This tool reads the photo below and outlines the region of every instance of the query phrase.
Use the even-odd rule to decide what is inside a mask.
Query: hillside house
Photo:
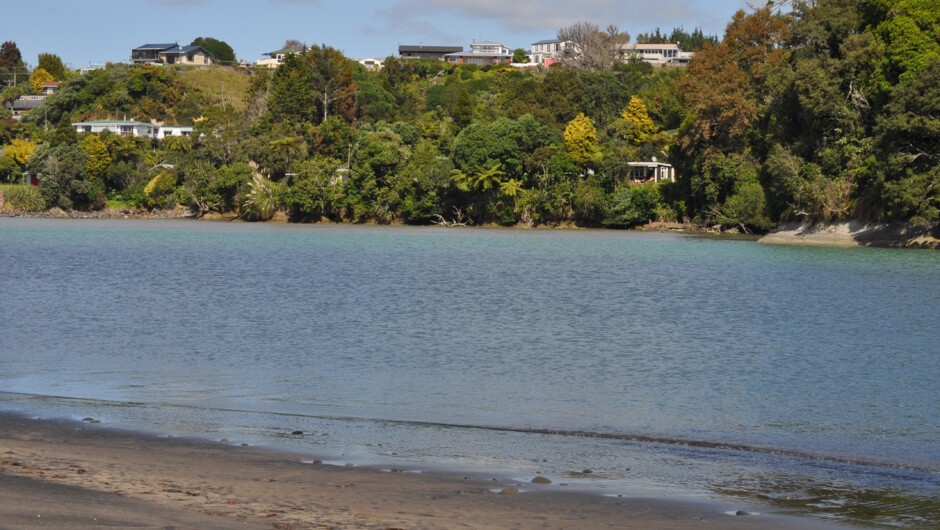
[[[210,53],[200,46],[181,46],[177,43],[170,44],[146,44],[132,50],[131,61],[135,64],[191,65],[206,66],[214,64],[214,58]]]
[[[672,66],[686,66],[693,55],[693,52],[685,52],[679,49],[677,44],[666,43],[656,44],[643,44],[632,43],[623,45],[624,57],[625,60],[641,60],[651,64],[655,67]]]
[[[191,136],[193,132],[193,126],[166,125],[124,120],[101,120],[99,121],[78,122],[71,124],[75,127],[76,132],[96,134],[106,131],[122,136],[145,137],[156,139],[161,139],[171,136]]]
[[[444,55],[443,60],[449,63],[456,64],[472,64],[479,65],[510,64],[512,59],[512,51],[507,47],[500,43],[492,42],[471,43],[471,51],[467,52],[457,52]]]
[[[654,157],[648,162],[628,162],[628,166],[631,168],[630,175],[630,180],[637,183],[666,181],[675,182],[675,171],[672,165],[667,163],[660,162]]]
[[[55,93],[58,90],[60,82],[56,81],[42,83],[41,94],[22,95],[11,101],[4,103],[4,107],[11,111],[13,120],[20,121],[30,111],[43,105],[47,97]]]
[[[568,47],[568,42],[557,39],[540,40],[533,43],[529,54],[530,60],[534,63],[546,66],[550,66],[563,58]]]
[[[400,45],[398,48],[399,58],[420,59],[425,58],[443,60],[444,56],[448,54],[463,52],[463,46],[436,46],[414,45]]]
[[[307,50],[306,46],[300,43],[292,43],[280,49],[262,55],[267,55],[268,59],[257,60],[255,64],[259,67],[264,67],[274,69],[280,65],[289,54],[303,55]]]

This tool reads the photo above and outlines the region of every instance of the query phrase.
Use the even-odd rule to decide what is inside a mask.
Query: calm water
[[[344,226],[291,226],[163,221],[68,221],[0,219],[0,409],[49,416],[94,416],[110,424],[291,448],[343,462],[494,472],[525,480],[540,472],[555,480],[612,494],[758,498],[770,510],[793,510],[869,524],[940,526],[940,253],[924,251],[795,248],[666,234],[607,231],[537,231]]]

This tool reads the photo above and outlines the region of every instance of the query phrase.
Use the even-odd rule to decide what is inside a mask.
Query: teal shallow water
[[[940,521],[940,404],[940,252],[782,247],[679,235],[604,231],[540,231],[344,226],[290,226],[160,221],[68,221],[0,219],[0,378],[0,407],[43,415],[93,416],[131,427],[277,445],[363,462],[501,470],[524,479],[538,471],[607,491],[631,494],[730,495],[761,498],[776,507],[870,523],[916,526]],[[587,466],[598,472],[589,479],[570,474]],[[292,429],[318,434],[291,439]]]

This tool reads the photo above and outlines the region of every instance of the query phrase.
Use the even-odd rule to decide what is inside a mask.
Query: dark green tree
[[[211,54],[214,58],[216,63],[228,64],[232,64],[236,62],[235,52],[229,44],[224,41],[219,40],[212,37],[198,37],[189,44],[192,46],[200,46]]]
[[[40,53],[38,57],[38,63],[37,68],[42,68],[52,75],[53,79],[59,81],[65,80],[68,73],[67,69],[59,56],[51,53]]]

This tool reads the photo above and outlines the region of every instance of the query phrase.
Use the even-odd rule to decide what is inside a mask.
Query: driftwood
[[[447,227],[466,226],[472,225],[473,223],[472,219],[466,217],[462,211],[458,207],[453,207],[454,217],[449,221],[439,214],[436,214],[431,221],[434,224]]]

